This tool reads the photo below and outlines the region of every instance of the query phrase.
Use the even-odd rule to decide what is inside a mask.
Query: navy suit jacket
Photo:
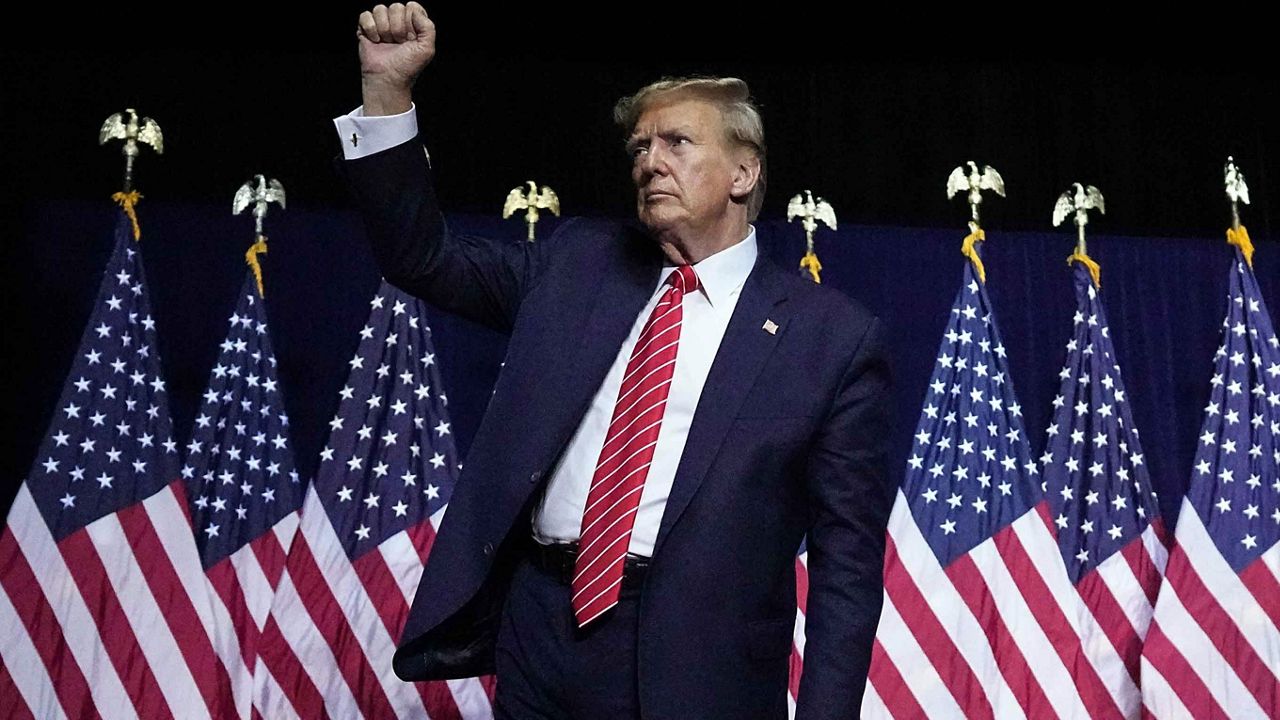
[[[795,610],[794,556],[807,532],[809,559],[806,653],[797,718],[853,718],[858,714],[881,605],[885,529],[893,491],[885,468],[890,374],[881,324],[866,308],[841,293],[778,268],[763,249],[742,290],[703,389],[661,522],[639,607],[637,666],[641,708],[645,718],[784,718]],[[530,510],[656,284],[664,256],[638,225],[587,219],[568,220],[544,241],[513,243],[452,234],[440,214],[423,145],[417,138],[363,158],[336,162],[361,212],[381,270],[390,282],[442,309],[511,334],[506,360],[431,550],[393,665],[404,679],[460,677],[492,671],[493,639],[518,545],[530,537]]]

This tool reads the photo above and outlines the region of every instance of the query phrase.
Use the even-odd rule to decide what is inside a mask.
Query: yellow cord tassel
[[[1244,226],[1241,224],[1238,230],[1231,228],[1227,229],[1227,240],[1228,244],[1239,247],[1249,266],[1252,270],[1252,259],[1254,247],[1250,239]]]
[[[976,248],[976,243],[985,240],[985,232],[974,224],[970,222],[971,233],[966,236],[962,244],[962,252],[973,264],[977,272],[982,283],[985,284],[985,268],[979,255]]]
[[[257,255],[267,252],[266,236],[259,235],[256,242],[249,249],[245,255],[246,261],[254,273],[260,297],[265,297],[263,282],[262,269]]]
[[[1084,253],[1076,252],[1067,258],[1067,265],[1070,266],[1074,262],[1079,262],[1085,266],[1089,271],[1095,288],[1100,288],[1100,266],[1091,257]]]
[[[131,220],[135,242],[140,240],[140,227],[135,210],[135,206],[142,196],[137,190],[126,192],[117,192],[112,195],[112,199],[120,205]]]
[[[815,253],[809,250],[800,261],[800,268],[803,270],[808,270],[814,282],[820,284],[820,273],[822,266]]]

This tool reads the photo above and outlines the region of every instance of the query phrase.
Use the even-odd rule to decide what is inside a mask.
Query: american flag
[[[416,718],[487,717],[491,713],[487,686],[476,678],[415,684],[400,681],[391,670],[394,648],[412,602],[423,565],[454,484],[458,462],[423,303],[384,282],[372,301],[368,322],[360,332],[347,383],[339,393],[338,406],[315,480],[306,494],[298,532],[293,541],[264,632],[257,678],[256,707],[264,718]]]
[[[808,574],[807,567],[807,551],[802,544],[801,552],[797,555],[795,563],[797,602],[797,614],[793,637],[793,642],[789,672],[788,712],[790,717],[794,717],[802,673],[805,642],[805,616],[807,609]]]
[[[206,629],[230,674],[237,717],[250,718],[258,637],[270,609],[274,590],[297,525],[303,490],[288,440],[288,423],[268,330],[265,300],[260,296],[254,276],[247,271],[237,305],[229,319],[229,330],[203,396],[181,474],[188,486],[195,537],[211,591],[221,604],[214,624]]]
[[[1058,545],[1069,576],[1079,594],[1076,625],[1090,662],[1119,694],[1113,699],[1127,718],[1140,713],[1140,655],[1168,554],[1155,495],[1129,404],[1100,294],[1086,265],[1078,260],[1073,268],[1077,305],[1065,363],[1041,462],[1050,516],[1057,532]],[[1107,696],[1098,704],[1086,702],[1091,714],[1106,714],[1114,705]]]
[[[1090,662],[1082,646],[1078,596],[1062,562],[1036,464],[1032,460],[989,298],[972,265],[966,262],[963,282],[953,305],[919,423],[905,477],[889,520],[885,567],[885,596],[863,708],[864,716],[968,718],[1121,716],[1113,674],[1102,674]]]
[[[116,224],[114,249],[51,423],[31,471],[19,491],[0,542],[0,705],[10,717],[97,718],[230,717],[236,713],[228,701],[230,680],[204,629],[218,617],[201,569],[187,508],[187,491],[179,476],[178,444],[174,441],[142,262],[128,217],[121,211]]]
[[[1157,718],[1194,717],[1274,718],[1280,715],[1280,344],[1251,268],[1236,248],[1220,347],[1215,354],[1210,401],[1206,409],[1189,488],[1182,502],[1164,584],[1156,602],[1153,623],[1142,654],[1143,703],[1148,711]]]

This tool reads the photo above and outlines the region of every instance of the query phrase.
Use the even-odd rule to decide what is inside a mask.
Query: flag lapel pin
[[[766,319],[765,323],[763,325],[763,329],[772,335],[775,335],[777,331],[779,326],[775,322],[770,319]]]

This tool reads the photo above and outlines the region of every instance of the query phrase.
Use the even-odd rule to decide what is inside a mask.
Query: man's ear
[[[731,189],[731,195],[734,199],[741,200],[748,197],[759,181],[761,166],[759,157],[753,152],[745,148],[741,148],[737,156],[737,163],[735,167]]]

